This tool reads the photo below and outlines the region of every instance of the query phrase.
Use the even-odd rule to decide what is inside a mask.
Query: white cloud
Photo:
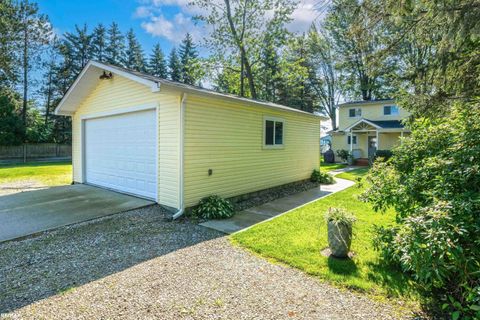
[[[152,16],[152,11],[150,7],[144,6],[139,6],[136,10],[134,14],[134,17],[137,18],[144,18]]]
[[[148,33],[157,37],[162,37],[174,43],[179,43],[187,32],[191,34],[195,42],[199,43],[205,35],[207,31],[204,27],[197,25],[192,21],[192,17],[196,14],[203,13],[200,8],[189,5],[190,0],[139,0],[140,5],[133,16],[144,20],[141,24],[142,28]],[[292,32],[306,32],[314,21],[321,15],[318,10],[318,6],[323,7],[323,4],[328,4],[329,0],[319,0],[301,0],[292,15],[292,21],[287,25],[287,29]],[[164,14],[165,7],[173,7],[178,7],[179,11],[173,18],[168,19]]]
[[[319,1],[317,0],[304,0],[299,2],[298,6],[292,14],[292,21],[287,25],[287,29],[292,32],[307,32],[313,22],[318,18],[320,13],[317,8]]]
[[[182,13],[178,13],[170,20],[166,18],[161,14],[157,16],[151,16],[148,21],[143,22],[141,25],[144,30],[151,35],[164,38],[176,44],[180,43],[183,39],[186,33],[190,33],[194,41],[198,43],[202,38],[202,31],[201,27],[195,25],[190,17],[185,15]]]

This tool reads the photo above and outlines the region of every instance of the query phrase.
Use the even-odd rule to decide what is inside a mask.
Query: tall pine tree
[[[75,33],[66,32],[64,36],[65,40],[64,41],[67,46],[69,46],[73,59],[74,70],[73,71],[77,76],[92,57],[92,35],[88,31],[87,25],[86,24],[81,28],[77,25],[75,25]]]
[[[107,44],[106,33],[106,28],[102,25],[104,24],[98,24],[93,31],[92,44],[92,55],[93,59],[94,59],[101,62],[105,62],[106,60],[106,48]]]
[[[181,79],[181,65],[177,53],[175,46],[171,51],[169,57],[169,76],[171,80],[176,81],[180,81]]]
[[[107,34],[106,58],[106,61],[111,64],[121,66],[123,63],[125,46],[124,41],[124,37],[121,32],[117,23],[113,22],[108,29]]]
[[[27,0],[22,0],[17,5],[17,20],[18,26],[16,38],[18,40],[17,44],[19,61],[17,65],[21,67],[23,96],[22,111],[22,120],[25,126],[27,122],[27,110],[31,80],[29,76],[31,72],[39,65],[35,62],[41,61],[42,57],[42,51],[47,47],[52,32],[50,24],[47,17],[39,13],[39,9],[37,3],[31,3]]]
[[[198,66],[197,61],[198,53],[196,47],[190,34],[188,32],[180,45],[179,52],[181,67],[181,77],[180,81],[184,83],[193,85],[197,82],[198,74]]]
[[[167,67],[164,54],[159,44],[156,44],[153,49],[153,51],[149,59],[148,66],[148,72],[156,77],[165,78],[167,77]]]
[[[125,67],[133,70],[140,71],[145,71],[145,60],[143,50],[138,40],[137,39],[133,29],[130,29],[127,34],[126,37],[127,46],[125,52],[125,59],[124,63]]]

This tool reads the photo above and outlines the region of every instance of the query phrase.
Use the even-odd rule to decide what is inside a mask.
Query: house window
[[[347,138],[347,144],[350,145],[353,138],[353,145],[356,145],[357,143],[357,136],[355,135],[351,135],[353,136],[348,135]]]
[[[361,117],[362,113],[360,108],[353,108],[349,109],[349,117]]]
[[[272,118],[266,118],[264,121],[264,145],[268,147],[278,147],[283,146],[284,140],[284,120],[280,119]]]
[[[399,113],[399,111],[398,106],[384,106],[384,115],[398,115]]]

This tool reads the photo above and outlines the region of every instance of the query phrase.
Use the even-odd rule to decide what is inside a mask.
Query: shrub
[[[374,161],[387,161],[393,156],[393,152],[390,150],[377,150],[375,153]]]
[[[312,173],[310,179],[311,182],[313,182],[321,184],[332,184],[335,182],[334,181],[333,177],[328,174],[315,169]]]
[[[351,227],[356,220],[355,216],[351,213],[342,208],[340,208],[330,207],[325,214],[325,220],[328,222],[326,223],[331,222],[335,224],[342,224]]]
[[[367,177],[369,187],[362,197],[371,202],[376,210],[383,210],[391,206],[396,210],[398,223],[395,228],[377,229],[375,244],[386,261],[395,263],[414,278],[427,296],[431,297],[434,305],[439,306],[454,319],[462,318],[471,319],[480,317],[480,139],[480,106],[471,104],[467,106],[459,105],[452,109],[452,114],[445,118],[430,120],[420,119],[412,124],[412,135],[396,148],[390,162],[376,162]]]
[[[337,155],[343,162],[347,162],[348,159],[350,155],[350,152],[346,150],[342,149],[336,151]]]
[[[234,209],[232,204],[227,200],[220,197],[221,196],[213,195],[204,198],[200,201],[197,207],[194,211],[194,214],[201,218],[208,219],[219,219],[228,218],[234,215]]]

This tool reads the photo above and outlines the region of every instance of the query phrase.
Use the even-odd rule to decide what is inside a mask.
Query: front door
[[[377,149],[377,137],[375,136],[369,136],[368,139],[368,158],[371,159],[374,157]]]

